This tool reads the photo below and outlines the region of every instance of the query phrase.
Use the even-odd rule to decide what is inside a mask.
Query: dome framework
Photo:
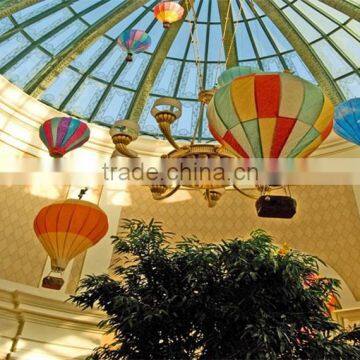
[[[0,73],[28,93],[55,108],[80,118],[110,127],[118,118],[128,118],[138,120],[143,134],[160,136],[157,126],[150,114],[151,105],[160,97],[167,96],[176,98],[183,102],[184,114],[182,120],[174,125],[173,132],[176,138],[191,138],[199,116],[204,118],[197,135],[199,140],[208,141],[212,139],[207,127],[203,111],[197,99],[200,88],[212,88],[216,83],[216,79],[225,68],[240,64],[254,66],[266,71],[278,71],[291,70],[297,75],[321,86],[334,103],[360,95],[360,46],[359,1],[305,0],[218,0],[195,0],[192,9],[187,0],[179,1],[185,9],[184,19],[174,24],[170,30],[164,30],[161,24],[155,19],[152,11],[158,0],[149,1],[139,0],[96,0],[86,1],[64,0],[26,1],[7,0],[0,7]],[[152,46],[146,53],[136,55],[133,63],[129,64],[125,61],[126,54],[117,47],[116,38],[124,29],[137,28],[147,31],[152,38]]]

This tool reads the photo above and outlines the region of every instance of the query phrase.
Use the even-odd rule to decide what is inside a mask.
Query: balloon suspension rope
[[[79,194],[78,197],[79,200],[82,200],[83,197],[89,189],[87,188],[89,187],[84,187],[86,188],[81,189]]]
[[[243,13],[243,5],[242,1],[244,0],[239,0],[238,3],[238,10],[237,19],[239,19],[236,24],[228,52],[226,55],[225,66],[226,67],[229,61],[232,48],[234,44],[236,35],[239,27],[240,23],[241,14]],[[225,39],[225,35],[227,24],[229,20],[230,8],[231,3],[229,0],[229,5],[226,18],[223,35],[222,40],[224,44]],[[221,54],[221,50],[219,47],[219,54],[217,68],[216,72],[215,81],[217,81],[221,65],[221,60],[220,62]],[[254,5],[253,0],[249,0],[251,5],[249,6],[254,7]],[[245,17],[244,13],[242,17]]]
[[[228,5],[226,17],[223,31],[222,36],[222,43],[224,43],[227,26],[229,20],[229,16],[231,8],[231,1],[229,0]],[[218,76],[221,65],[221,46],[219,46],[218,53],[218,59],[216,71],[215,81],[217,81]]]

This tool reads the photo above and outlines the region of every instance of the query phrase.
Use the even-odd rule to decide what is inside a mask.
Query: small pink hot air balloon
[[[122,33],[119,37],[117,41],[119,46],[128,53],[125,61],[130,62],[133,60],[133,53],[140,53],[146,51],[150,47],[151,43],[151,38],[145,31],[134,29],[130,29],[132,30],[127,30]]]
[[[39,130],[39,134],[42,141],[48,149],[51,156],[55,158],[61,158],[66,153],[81,146],[89,140],[90,135],[90,131],[87,125],[79,120],[71,117],[57,117],[45,121],[41,126]]]

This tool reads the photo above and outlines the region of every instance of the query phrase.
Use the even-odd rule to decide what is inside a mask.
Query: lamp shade
[[[117,41],[119,46],[124,50],[128,52],[128,57],[125,59],[128,61],[132,61],[132,53],[140,53],[146,51],[151,45],[151,37],[145,32],[141,30],[133,29],[129,29],[131,30],[126,30],[122,32]]]
[[[40,126],[39,133],[41,139],[48,149],[51,156],[57,158],[61,157],[66,153],[81,146],[89,140],[90,135],[90,131],[87,125],[77,119],[70,117],[56,117],[46,121]]]
[[[208,107],[209,128],[215,139],[238,156],[245,158],[307,157],[325,140],[332,130],[334,112],[334,108],[329,98],[323,94],[320,88],[307,81],[287,73],[253,73],[248,75],[236,77],[230,82],[218,89]]]
[[[108,220],[105,212],[96,205],[87,201],[70,199],[62,202],[52,204],[41,209],[34,221],[34,230],[41,243],[50,257],[52,270],[56,272],[63,272],[70,260],[76,256],[94,245],[104,237],[108,230]]]
[[[337,106],[335,112],[335,119],[334,130],[338,135],[347,140],[360,146],[360,98],[355,98],[342,103]]]
[[[156,19],[163,23],[164,28],[169,28],[171,23],[173,23],[179,20],[183,17],[184,13],[184,8],[176,2],[172,1],[164,1],[155,6],[154,10],[154,14]]]

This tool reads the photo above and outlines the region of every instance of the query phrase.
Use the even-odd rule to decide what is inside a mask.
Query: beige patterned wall
[[[64,199],[67,193],[67,187],[14,186],[8,187],[4,186],[0,186],[0,278],[37,287],[39,284],[47,256],[45,251],[37,239],[33,230],[33,222],[34,218],[40,209],[54,201]]]
[[[349,286],[357,300],[360,300],[360,218],[352,187],[346,186],[308,186],[293,188],[293,196],[298,200],[298,214],[291,220],[269,219],[259,219],[256,214],[254,201],[232,191],[226,193],[216,208],[208,209],[200,193],[195,191],[182,191],[173,197],[161,202],[153,201],[147,188],[141,187],[130,188],[121,214],[122,218],[141,218],[147,220],[153,218],[163,222],[166,230],[171,231],[177,234],[177,240],[182,235],[196,235],[203,241],[214,242],[222,239],[247,236],[254,229],[261,228],[269,232],[275,239],[277,243],[287,242],[290,246],[318,256],[336,270]]]

